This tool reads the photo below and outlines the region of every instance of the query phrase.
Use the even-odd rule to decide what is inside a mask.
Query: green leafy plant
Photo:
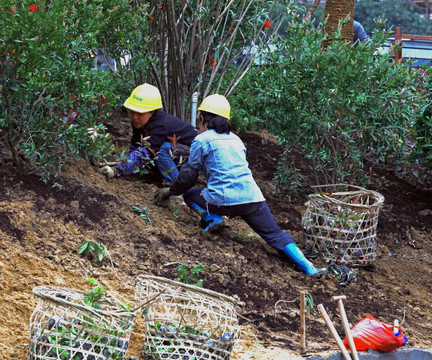
[[[60,184],[56,182],[54,182],[51,186],[51,188],[56,188],[61,190],[62,188],[63,190],[63,186]]]
[[[172,358],[195,360],[202,358],[201,347],[213,345],[213,339],[219,339],[217,347],[225,352],[229,352],[234,343],[235,334],[229,332],[223,333],[220,328],[215,329],[211,332],[204,331],[199,324],[176,324],[172,322],[165,322],[155,321],[148,325],[147,333],[151,336],[157,336],[151,342],[147,342],[144,348],[146,352],[151,354],[153,359],[160,359],[169,358],[170,354],[174,354]],[[191,342],[199,342],[201,346],[194,346],[195,350],[191,348]],[[184,339],[186,334],[189,334],[187,343]],[[175,351],[179,351],[180,355],[174,355]]]
[[[251,70],[232,101],[232,106],[261,119],[260,125],[278,136],[281,145],[296,146],[311,163],[315,184],[321,184],[349,182],[364,185],[370,180],[364,161],[384,161],[394,163],[406,155],[404,140],[411,126],[412,120],[424,102],[417,94],[413,76],[405,65],[393,63],[391,54],[382,54],[378,52],[390,34],[385,31],[376,31],[368,44],[349,45],[339,40],[340,34],[334,34],[334,39],[328,47],[322,47],[329,35],[323,34],[320,27],[314,28],[309,25],[294,21],[289,24],[287,38],[274,38],[275,49],[269,51],[263,61],[266,65]],[[290,157],[284,157],[279,164],[278,179],[280,183],[295,186],[302,178],[295,179],[293,184],[288,178],[293,161]],[[283,161],[290,162],[284,167]]]
[[[312,295],[308,292],[306,290],[305,295],[305,304],[306,315],[310,315],[312,309],[314,305],[314,301]],[[278,305],[281,303],[295,303],[298,301],[300,301],[300,296],[292,300],[280,300],[275,303],[274,314],[275,318],[276,317],[278,312],[277,313]]]
[[[235,1],[223,0],[215,7],[212,0],[199,1],[179,0],[168,5],[155,1],[141,3],[146,12],[142,17],[136,19],[137,26],[132,32],[123,19],[119,24],[120,30],[118,35],[111,31],[106,39],[106,53],[116,58],[120,52],[132,55],[127,63],[119,67],[117,76],[121,77],[130,84],[138,85],[149,79],[160,87],[165,110],[183,119],[187,119],[192,94],[198,90],[205,97],[212,91],[220,92],[221,82],[227,72],[235,73],[225,84],[226,92],[233,90],[254,62],[242,61],[234,67],[233,64],[241,53],[254,45],[250,52],[259,51],[272,33],[276,32],[283,17],[284,11],[274,12],[279,2],[240,0]],[[271,18],[272,26],[264,27],[265,20]],[[167,70],[170,81],[166,82]]]
[[[187,284],[192,284],[199,287],[202,287],[205,280],[206,279],[200,279],[200,278],[202,271],[205,275],[205,269],[206,271],[205,265],[199,262],[197,262],[195,266],[190,266],[183,264],[179,264],[177,267],[179,281],[184,283]]]
[[[411,158],[418,161],[422,162],[432,170],[432,101],[425,108],[422,112],[416,119],[413,129],[413,133],[415,142],[415,146],[412,155],[411,153]],[[432,75],[430,75],[430,87],[430,91],[432,91]]]
[[[415,7],[415,2],[410,1],[406,2],[383,2],[372,0],[364,0],[355,2],[355,19],[360,22],[368,33],[369,33],[378,26],[374,20],[382,16],[386,16],[386,27],[395,29],[397,26],[401,27],[404,34],[430,34],[432,31],[432,24],[426,16],[421,16],[417,9]]]
[[[87,277],[87,279],[89,283],[89,288],[85,293],[84,299],[84,303],[89,306],[93,307],[97,309],[101,309],[101,308],[97,303],[104,295],[107,291],[100,285],[96,285],[96,281],[94,279]]]
[[[312,295],[308,292],[306,292],[305,295],[305,305],[306,315],[308,315],[309,316],[314,306],[314,301]],[[298,299],[300,300],[300,296]]]
[[[299,197],[309,191],[308,183],[308,179],[295,167],[295,162],[293,158],[290,150],[285,150],[285,152],[280,156],[277,167],[277,171],[274,179],[276,183],[281,189],[289,191],[289,194],[285,196],[290,200],[292,200],[292,197]]]
[[[0,136],[11,148],[15,165],[30,164],[46,183],[54,175],[58,174],[69,159],[93,158],[99,161],[108,156],[114,150],[102,122],[107,116],[115,99],[110,90],[113,79],[105,72],[93,69],[94,52],[100,45],[99,33],[101,25],[109,22],[115,12],[106,9],[122,9],[128,6],[126,0],[114,0],[115,4],[104,0],[78,6],[74,0],[56,1],[29,6],[21,1],[0,0],[0,26],[2,30],[0,53]]]
[[[96,242],[91,240],[87,240],[82,242],[78,250],[78,253],[83,255],[87,257],[90,257],[91,253],[94,253],[96,257],[99,262],[103,260],[107,255],[108,254],[107,249],[102,243]]]
[[[81,360],[87,354],[77,349],[72,359],[71,355],[71,351],[64,347],[72,347],[77,348],[82,340],[83,350],[90,350],[104,358],[116,360],[123,359],[127,349],[128,343],[120,339],[129,326],[128,321],[118,323],[116,328],[108,330],[109,322],[96,320],[91,316],[92,312],[79,312],[72,318],[58,317],[54,316],[50,318],[47,324],[47,328],[41,330],[36,334],[32,335],[41,340],[38,345],[32,345],[30,348],[31,359],[36,359],[40,355],[48,356],[50,358]],[[82,304],[97,310],[104,310],[104,297],[107,291],[101,285],[97,285],[95,280],[88,277],[89,286],[84,295]],[[126,311],[130,312],[130,307],[126,304],[118,304]]]
[[[244,242],[252,240],[255,236],[256,235],[252,232],[248,233],[247,235],[240,231],[236,231],[238,232],[236,234],[238,238]]]
[[[178,214],[178,206],[174,206],[172,210],[173,217],[176,219],[178,219],[179,215]]]
[[[146,224],[151,225],[152,225],[152,221],[148,207],[146,207],[140,204],[137,204],[132,207],[134,211],[138,214],[139,214],[139,217],[144,220]]]
[[[134,173],[136,173],[141,177],[150,173],[151,169],[155,167],[154,157],[153,159],[149,157],[141,167],[139,167],[135,165],[134,168]],[[150,143],[147,138],[141,138],[141,142],[137,142],[136,146],[140,147],[147,150],[148,152],[154,154],[152,155],[156,155],[152,149],[150,147]],[[123,153],[122,160],[124,161],[128,161],[127,157],[125,153]]]

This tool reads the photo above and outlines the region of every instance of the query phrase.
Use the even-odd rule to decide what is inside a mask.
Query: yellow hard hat
[[[130,96],[124,103],[124,105],[127,109],[135,111],[139,113],[144,113],[163,108],[162,107],[162,103],[161,96],[159,91],[156,87],[146,83],[135,88],[132,92]]]
[[[198,110],[207,112],[222,116],[230,121],[230,104],[224,96],[217,94],[212,94],[214,95],[207,96],[202,102]]]

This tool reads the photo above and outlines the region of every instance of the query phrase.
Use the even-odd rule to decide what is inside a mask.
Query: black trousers
[[[235,216],[239,216],[259,235],[270,245],[275,248],[281,250],[287,245],[294,242],[293,238],[286,232],[280,229],[273,217],[268,206],[265,201],[253,203],[248,203],[230,206],[219,206],[207,203],[201,194],[203,189],[199,188],[190,188],[184,195],[184,199],[187,205],[191,208],[193,202],[205,210],[212,212],[219,215]]]

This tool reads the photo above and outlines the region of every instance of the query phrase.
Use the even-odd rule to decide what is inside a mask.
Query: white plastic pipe
[[[200,92],[194,92],[192,95],[192,100],[191,119],[191,125],[194,127],[196,127],[196,118],[197,108],[198,98],[200,94]]]

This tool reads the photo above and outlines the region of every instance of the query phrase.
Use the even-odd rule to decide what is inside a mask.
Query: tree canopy
[[[377,27],[375,20],[384,16],[387,20],[385,26],[385,28],[393,27],[395,30],[397,26],[401,27],[402,33],[408,34],[425,35],[432,35],[432,21],[424,18],[420,13],[416,12],[413,4],[408,2],[402,2],[398,0],[388,0],[383,2],[378,0],[357,0],[355,7],[355,13],[354,18],[362,24],[369,35]]]

